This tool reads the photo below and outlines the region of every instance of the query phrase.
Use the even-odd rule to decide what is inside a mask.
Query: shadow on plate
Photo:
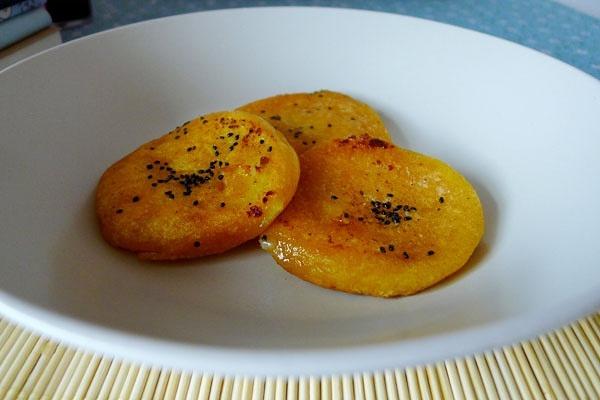
[[[391,137],[394,144],[400,147],[406,148],[410,148],[407,138],[407,135],[403,131],[400,124],[397,123],[395,119],[391,118],[386,114],[380,111],[381,110],[376,110],[380,116]]]

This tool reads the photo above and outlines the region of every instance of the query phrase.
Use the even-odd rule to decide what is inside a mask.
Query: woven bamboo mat
[[[285,377],[261,378],[213,375],[183,371],[163,370],[122,360],[112,359],[54,342],[0,319],[0,399],[92,399],[263,400],[318,400],[488,399],[600,399],[600,314],[596,314],[533,340],[463,358],[443,361],[425,366],[370,373],[323,377]]]

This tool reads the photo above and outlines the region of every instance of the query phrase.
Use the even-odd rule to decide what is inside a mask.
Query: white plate
[[[600,207],[600,85],[596,80],[556,60],[511,43],[455,27],[407,17],[351,10],[268,8],[197,13],[147,22],[95,35],[63,45],[0,73],[1,144],[0,151],[0,311],[11,319],[67,342],[126,358],[176,367],[235,373],[272,374],[324,373],[397,367],[471,352],[528,337],[593,311],[600,307]],[[486,209],[487,231],[483,244],[463,274],[414,297],[389,300],[349,295],[319,288],[291,276],[278,267],[268,255],[249,245],[221,256],[174,265],[148,264],[106,245],[98,234],[92,202],[95,185],[105,168],[138,145],[201,113],[232,108],[251,100],[283,92],[310,91],[323,88],[346,92],[371,104],[381,112],[397,144],[442,158],[464,173],[476,186]]]

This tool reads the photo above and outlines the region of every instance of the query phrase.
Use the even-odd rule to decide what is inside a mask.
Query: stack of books
[[[0,50],[22,39],[51,25],[52,21],[51,17],[44,6],[47,0],[0,0]]]

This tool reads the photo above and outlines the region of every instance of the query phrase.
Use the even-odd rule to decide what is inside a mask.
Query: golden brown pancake
[[[352,135],[360,135],[367,134],[374,137],[390,140],[389,135],[380,117],[371,107],[344,94],[330,91],[319,91],[312,93],[300,93],[279,95],[255,101],[239,108],[239,109],[256,114],[266,119],[277,129],[284,134],[296,151],[300,154],[315,144],[335,138],[342,138]]]
[[[283,211],[295,192],[300,173],[297,155],[284,136],[261,118],[246,112],[236,111],[209,114],[188,122],[161,137],[142,146],[113,165],[104,173],[98,185],[96,196],[96,210],[104,238],[113,245],[137,253],[141,259],[168,260],[197,257],[223,252],[259,235]]]
[[[344,138],[317,145],[300,155],[302,171],[297,193],[288,207],[262,235],[261,244],[283,268],[302,279],[324,287],[354,293],[386,297],[412,294],[431,286],[460,269],[467,261],[481,239],[484,229],[483,211],[477,193],[465,178],[446,164],[433,158],[397,147],[384,140],[367,136]]]

